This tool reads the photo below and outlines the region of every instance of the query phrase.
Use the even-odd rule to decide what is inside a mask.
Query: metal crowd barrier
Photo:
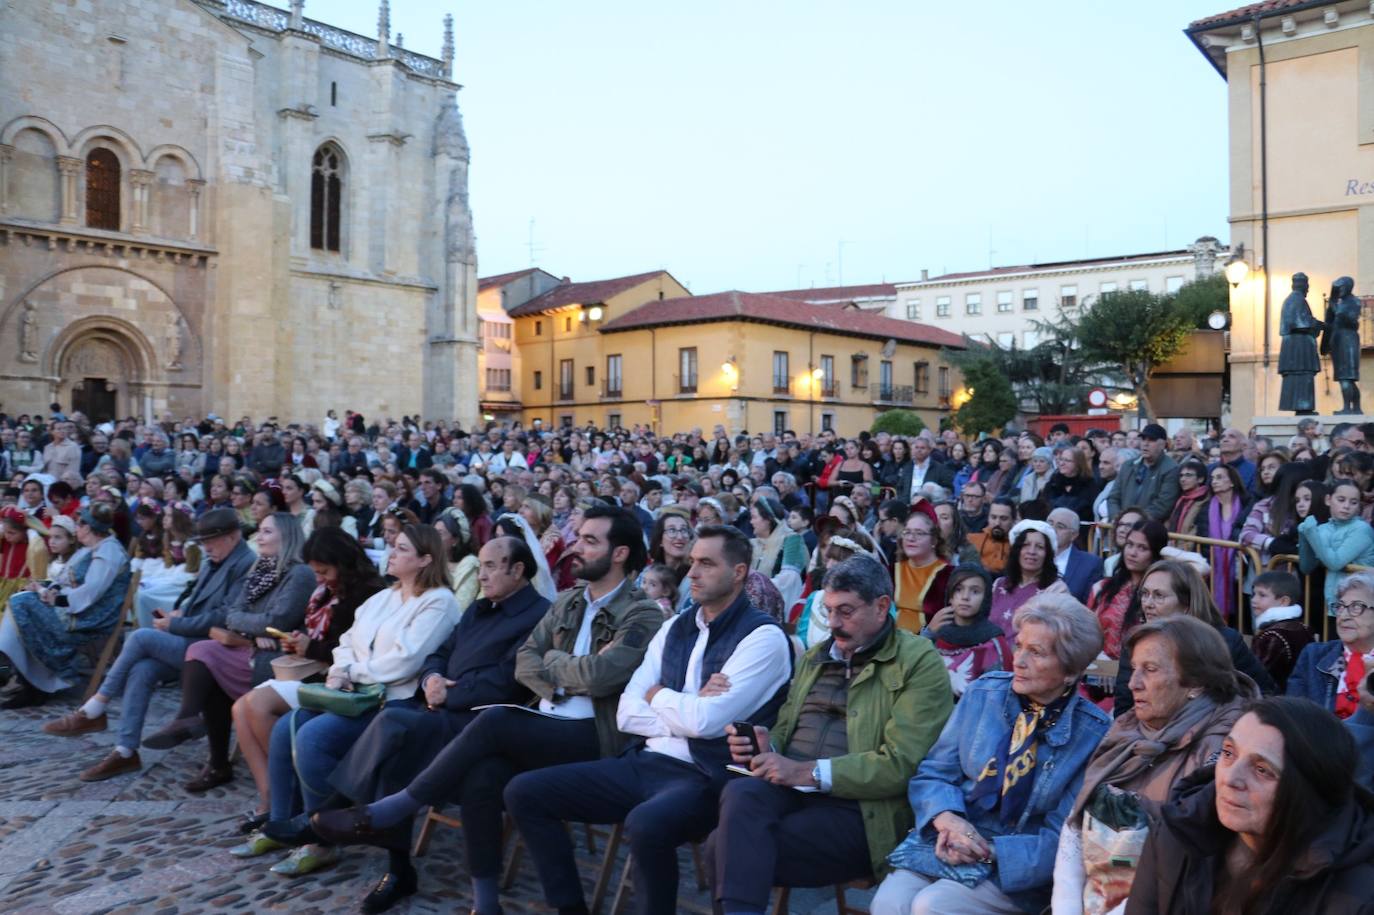
[[[1291,572],[1299,577],[1303,585],[1303,606],[1305,610],[1314,606],[1320,606],[1322,610],[1322,641],[1330,640],[1332,617],[1324,602],[1324,594],[1314,596],[1312,592],[1315,576],[1301,573],[1299,556],[1291,554],[1278,554],[1271,557],[1266,567],[1266,571],[1282,570]],[[1343,572],[1348,573],[1367,571],[1374,571],[1372,567],[1351,564],[1344,567]]]

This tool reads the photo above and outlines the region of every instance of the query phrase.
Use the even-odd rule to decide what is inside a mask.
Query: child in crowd
[[[1272,676],[1282,693],[1301,651],[1316,638],[1311,629],[1303,622],[1302,591],[1300,581],[1297,576],[1287,572],[1273,571],[1261,574],[1254,580],[1252,603],[1256,632],[1251,645],[1252,651]]]
[[[946,590],[946,606],[932,617],[922,635],[933,640],[946,666],[956,701],[970,684],[987,671],[1010,670],[1011,652],[1001,627],[990,621],[992,583],[989,575],[980,565],[960,565],[951,573]]]
[[[675,573],[666,565],[655,563],[645,570],[642,579],[642,587],[645,594],[659,604],[664,613],[665,619],[672,616],[675,611],[675,602],[678,591],[678,584]]]
[[[802,534],[809,554],[814,555],[818,541],[816,533],[812,529],[814,514],[811,508],[805,505],[799,505],[788,512],[786,520],[787,526],[794,532]]]
[[[1324,605],[1327,609],[1336,600],[1339,583],[1343,579],[1345,566],[1353,564],[1364,566],[1374,565],[1374,527],[1358,516],[1362,506],[1362,492],[1355,481],[1337,479],[1326,499],[1331,515],[1329,522],[1318,524],[1314,515],[1309,515],[1299,526],[1300,569],[1306,574],[1324,567],[1327,573],[1324,588]]]

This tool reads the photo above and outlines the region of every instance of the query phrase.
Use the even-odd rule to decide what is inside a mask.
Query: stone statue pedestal
[[[1315,419],[1320,422],[1324,437],[1329,435],[1331,428],[1338,423],[1350,423],[1359,424],[1374,421],[1374,415],[1345,415],[1322,414],[1313,416],[1282,415],[1254,417],[1251,424],[1255,429],[1257,434],[1269,436],[1276,445],[1286,445],[1288,439],[1297,434],[1298,422],[1307,419]]]

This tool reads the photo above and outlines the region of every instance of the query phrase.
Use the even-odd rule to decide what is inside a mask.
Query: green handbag
[[[336,714],[346,717],[355,718],[384,705],[386,686],[380,683],[360,685],[350,690],[332,689],[321,683],[304,683],[298,689],[299,706],[304,709]]]

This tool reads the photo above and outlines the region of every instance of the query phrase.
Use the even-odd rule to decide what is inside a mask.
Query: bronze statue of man
[[[1333,378],[1338,381],[1342,392],[1343,406],[1337,415],[1361,414],[1358,382],[1360,373],[1360,351],[1359,326],[1362,307],[1361,299],[1353,295],[1354,279],[1345,275],[1334,281],[1327,307],[1325,327],[1321,343],[1321,354],[1331,356]]]
[[[1299,272],[1292,276],[1292,290],[1283,303],[1279,330],[1282,340],[1277,370],[1282,377],[1279,409],[1303,415],[1316,414],[1314,377],[1321,370],[1316,339],[1325,325],[1314,317],[1306,300],[1309,284],[1306,274]]]

